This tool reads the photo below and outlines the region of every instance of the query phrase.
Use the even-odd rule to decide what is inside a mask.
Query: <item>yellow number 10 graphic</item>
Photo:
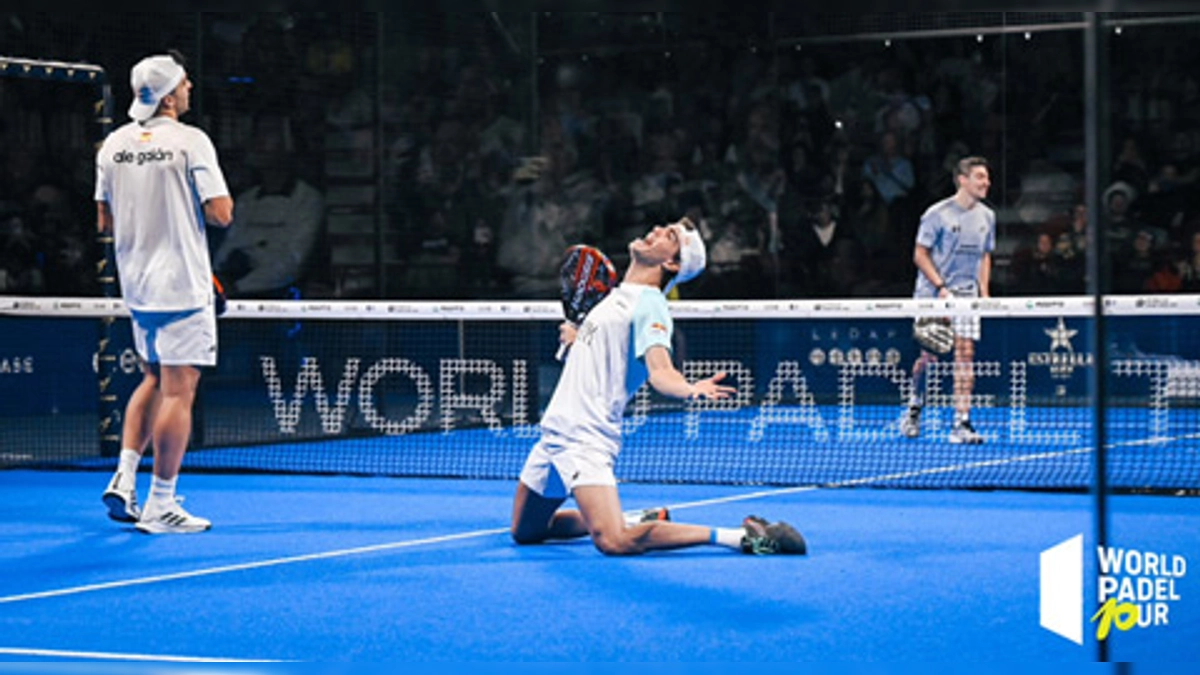
[[[1139,607],[1133,603],[1117,603],[1116,598],[1109,598],[1091,618],[1092,623],[1099,620],[1096,636],[1098,640],[1106,639],[1114,622],[1118,630],[1125,631],[1136,625],[1139,619]]]

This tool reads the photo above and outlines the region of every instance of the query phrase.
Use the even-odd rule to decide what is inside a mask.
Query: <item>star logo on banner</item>
[[[1070,341],[1079,331],[1076,329],[1068,329],[1063,318],[1059,317],[1058,322],[1056,327],[1052,329],[1043,329],[1046,334],[1050,337],[1052,342],[1049,351],[1053,351],[1061,347],[1069,351],[1074,351]]]

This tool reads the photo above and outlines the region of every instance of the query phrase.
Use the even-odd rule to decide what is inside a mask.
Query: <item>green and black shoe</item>
[[[752,515],[746,517],[743,522],[745,532],[741,544],[742,552],[747,554],[762,555],[782,554],[805,555],[807,551],[806,539],[792,526],[782,521],[771,523],[758,516]]]

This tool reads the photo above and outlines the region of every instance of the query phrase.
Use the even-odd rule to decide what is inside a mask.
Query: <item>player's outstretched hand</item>
[[[710,377],[693,383],[693,398],[716,400],[728,398],[737,391],[735,387],[719,384],[728,374],[722,371],[717,373]]]

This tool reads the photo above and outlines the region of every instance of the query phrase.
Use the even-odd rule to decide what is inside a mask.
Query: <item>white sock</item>
[[[709,541],[714,544],[740,550],[742,538],[745,534],[745,530],[741,528],[712,528],[712,533]]]
[[[133,449],[126,448],[121,450],[117,470],[119,478],[117,488],[125,490],[133,489],[136,484],[136,476],[141,457],[140,453]]]
[[[170,479],[162,479],[155,475],[152,479],[149,501],[160,502],[165,504],[173,502],[174,500],[177,477]]]

